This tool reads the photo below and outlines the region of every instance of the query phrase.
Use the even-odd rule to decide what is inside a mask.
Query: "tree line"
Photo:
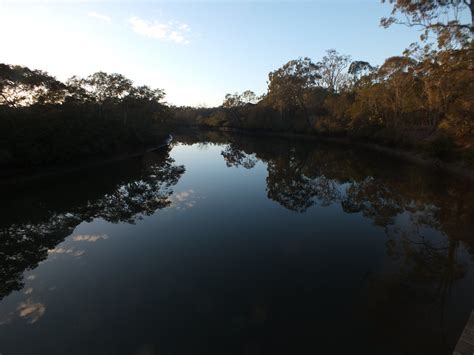
[[[474,142],[474,64],[473,27],[471,22],[459,14],[474,16],[474,7],[472,1],[420,1],[390,0],[393,7],[392,16],[381,20],[381,25],[387,27],[395,23],[402,23],[422,28],[420,42],[413,44],[401,55],[388,58],[379,66],[371,65],[368,61],[355,60],[330,48],[319,62],[308,58],[298,58],[269,73],[267,92],[259,97],[251,91],[226,95],[220,107],[199,109],[186,107],[175,108],[176,122],[183,125],[193,125],[336,135],[367,139],[383,143],[426,149],[440,157],[460,153],[472,159],[473,155],[471,148]]]
[[[29,168],[40,165],[57,164],[119,152],[126,152],[155,144],[165,135],[163,126],[171,116],[169,108],[163,101],[165,91],[144,86],[137,86],[129,79],[120,74],[112,74],[98,72],[84,78],[73,77],[63,83],[42,70],[32,70],[24,66],[0,64],[0,166],[19,168]]]
[[[474,6],[471,0],[434,1],[430,0],[387,0],[393,7],[392,16],[381,20],[381,25],[388,27],[395,23],[401,23],[422,28],[420,41],[412,45],[401,55],[388,58],[379,67],[362,60],[356,60],[331,48],[318,62],[306,57],[294,59],[268,74],[267,92],[260,96],[249,90],[242,93],[227,94],[219,108],[170,107],[164,103],[164,90],[136,85],[129,79],[120,74],[96,73],[84,78],[73,77],[63,83],[45,72],[15,65],[0,64],[0,166],[18,168],[58,164],[104,155],[141,149],[155,145],[174,127],[185,125],[347,136],[389,144],[426,149],[438,157],[449,157],[455,154],[474,162],[474,61],[473,26]]]

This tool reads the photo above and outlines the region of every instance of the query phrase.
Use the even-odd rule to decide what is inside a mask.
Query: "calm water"
[[[0,351],[1,355],[56,354],[360,354],[450,354],[474,305],[474,192],[470,184],[368,151],[313,142],[209,133],[196,133],[176,137],[172,147],[146,156],[49,180],[0,187]]]

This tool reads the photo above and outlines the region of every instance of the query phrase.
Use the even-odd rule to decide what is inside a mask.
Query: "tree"
[[[439,51],[424,59],[419,65],[418,74],[423,84],[423,93],[426,99],[425,107],[428,121],[431,126],[440,127],[443,131],[447,132],[465,142],[471,140],[474,132],[474,122],[472,114],[474,111],[474,72],[472,66],[474,62],[474,51],[467,49],[457,50]]]
[[[66,86],[45,72],[38,70],[32,70],[26,67],[15,65],[0,64],[0,105],[5,105],[11,107],[27,106],[38,103],[41,104],[53,104],[63,102],[66,92]]]
[[[347,83],[347,76],[344,70],[350,65],[350,56],[346,55],[339,54],[335,49],[331,49],[326,52],[327,53],[318,64],[319,70],[320,79],[319,80],[322,86],[326,88],[331,92],[339,92],[342,87]]]
[[[247,90],[243,92],[240,97],[242,102],[245,104],[256,104],[258,101],[259,100],[257,96],[254,92],[250,90]]]
[[[278,109],[281,115],[294,112],[300,108],[308,119],[308,114],[305,102],[305,92],[317,86],[318,79],[320,79],[319,66],[311,61],[311,59],[306,57],[290,61],[280,68],[270,73],[269,74],[267,98],[274,108]]]
[[[102,154],[110,154],[127,149],[142,149],[146,146],[155,146],[163,137],[163,130],[168,122],[170,111],[161,101],[164,97],[164,91],[146,86],[134,86],[132,81],[122,75],[99,72],[85,78],[73,77],[64,84],[45,72],[24,67],[0,64],[0,165],[27,167],[37,165],[58,164]]]
[[[348,70],[348,74],[352,75],[352,79],[353,85],[358,85],[356,84],[360,81],[361,77],[369,74],[373,72],[376,68],[372,66],[369,62],[365,61],[353,61],[350,65]]]
[[[233,94],[226,94],[224,101],[222,106],[226,108],[242,107],[243,106],[250,104],[255,104],[258,102],[258,98],[256,94],[252,91],[250,90],[246,90],[241,94],[237,93],[237,92]]]
[[[68,89],[68,94],[66,98],[67,103],[71,103],[82,104],[96,102],[93,96],[85,87],[85,80],[77,76],[73,76],[66,81],[66,85]]]
[[[76,79],[81,87],[98,103],[104,103],[107,101],[117,101],[119,102],[132,92],[134,90],[132,81],[120,74],[115,73],[111,74],[103,72],[97,72],[84,79]]]
[[[443,47],[454,41],[463,45],[468,44],[474,38],[474,2],[470,0],[382,0],[383,3],[387,2],[393,5],[392,16],[381,20],[381,26],[388,27],[395,23],[423,28],[423,32],[421,36],[422,41],[427,40],[430,33],[436,34],[438,38],[438,46]],[[466,12],[470,14],[471,23],[464,21],[462,15]],[[395,15],[403,15],[405,19],[400,19]]]
[[[392,127],[413,126],[417,118],[417,114],[422,111],[422,105],[423,99],[421,82],[415,74],[415,71],[418,64],[413,58],[402,56],[396,56],[387,59],[381,67],[370,75],[364,83],[356,88],[356,96],[354,104],[351,110],[353,117],[355,126],[374,125],[381,125],[385,127]]]
[[[153,121],[161,121],[161,123],[165,123],[164,121],[168,118],[168,114],[162,114],[165,110],[165,105],[161,102],[165,96],[164,90],[160,89],[153,89],[148,86],[144,85],[143,86],[133,87],[128,89],[129,91],[126,96],[123,97],[120,103],[123,113],[123,119],[126,124],[130,111],[133,111],[134,115],[134,122],[139,121],[145,124],[144,130],[148,128]]]
[[[223,107],[228,108],[232,108],[239,107],[243,105],[243,101],[241,101],[241,97],[237,92],[233,94],[226,94],[224,101],[222,105]]]

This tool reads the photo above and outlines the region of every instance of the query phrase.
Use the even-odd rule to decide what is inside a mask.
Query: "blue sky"
[[[358,60],[366,60],[373,64],[380,64],[387,57],[399,54],[419,36],[414,29],[396,26],[387,30],[379,26],[379,19],[390,14],[390,6],[375,0],[290,1],[284,2],[258,1],[191,1],[164,2],[158,1],[59,1],[22,0],[10,1],[0,0],[0,30],[4,35],[0,49],[0,62],[25,65],[37,69],[43,69],[63,80],[75,74],[85,76],[99,70],[122,73],[137,83],[165,89],[168,103],[180,105],[219,105],[225,94],[250,89],[259,94],[265,92],[268,73],[292,59],[308,56],[317,62],[324,54],[325,50],[333,48]]]

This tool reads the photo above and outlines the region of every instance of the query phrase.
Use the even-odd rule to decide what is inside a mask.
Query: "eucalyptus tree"
[[[474,0],[382,0],[383,3],[388,3],[393,4],[392,13],[390,17],[382,18],[381,25],[387,27],[395,23],[407,25],[413,27],[420,27],[423,31],[421,37],[422,40],[427,40],[430,33],[436,34],[438,38],[438,43],[441,48],[454,41],[463,45],[469,44],[474,39]]]
[[[335,49],[326,50],[326,54],[318,64],[320,77],[319,80],[321,86],[327,88],[331,92],[338,92],[346,85],[348,80],[348,76],[346,70],[349,66],[351,62],[351,57],[347,55],[339,54]]]
[[[223,102],[222,106],[230,116],[231,123],[237,123],[240,127],[245,123],[243,122],[245,113],[247,110],[247,106],[252,106],[258,102],[258,97],[252,90],[247,90],[240,94],[237,92],[233,94],[226,94],[225,98]]]
[[[351,82],[352,86],[356,86],[359,82],[362,77],[367,75],[375,71],[377,68],[372,66],[369,62],[365,61],[353,61],[350,65],[348,69],[348,74],[350,75],[352,83]]]
[[[302,111],[308,120],[309,118],[306,100],[307,92],[318,86],[318,81],[321,77],[319,70],[319,65],[312,62],[310,58],[306,57],[290,61],[275,71],[269,73],[268,86],[268,92],[266,98],[275,109],[279,111],[281,116],[293,115],[298,111]]]
[[[258,102],[258,98],[256,94],[251,90],[247,90],[240,94],[237,92],[233,94],[226,94],[224,101],[222,106],[228,108],[236,107],[240,107],[244,106],[248,104],[255,104]]]

